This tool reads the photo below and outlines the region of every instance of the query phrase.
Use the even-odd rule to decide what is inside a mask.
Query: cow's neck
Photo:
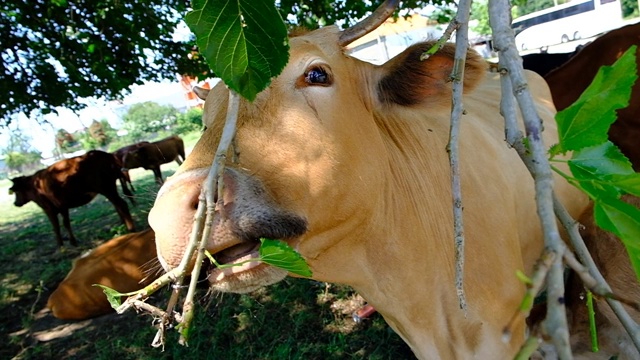
[[[368,274],[375,274],[368,284],[354,284],[355,288],[376,308],[421,358],[490,358],[496,354],[512,354],[517,345],[503,345],[501,330],[511,313],[485,302],[492,290],[504,290],[504,304],[512,303],[513,309],[517,307],[523,288],[511,273],[494,273],[473,257],[488,253],[500,258],[499,245],[479,245],[513,241],[517,236],[517,229],[504,231],[511,239],[487,239],[489,232],[483,229],[476,234],[467,234],[466,276],[475,280],[466,282],[477,286],[465,288],[468,301],[467,314],[460,309],[456,291],[454,270],[455,258],[450,182],[448,176],[425,176],[436,173],[448,174],[450,170],[445,149],[448,138],[448,121],[430,123],[414,121],[406,127],[398,126],[389,137],[389,157],[388,184],[379,211],[370,223],[371,232],[361,239],[366,257],[365,265]],[[480,209],[503,189],[489,190],[482,194],[467,194],[469,211],[484,212],[483,219],[466,218],[466,226],[475,229],[493,223],[499,223],[497,210]],[[477,176],[465,178],[463,186],[481,189],[484,185],[483,171],[492,172],[498,168],[476,171]],[[505,264],[522,268],[520,257],[506,257]],[[494,323],[486,322],[487,314],[496,311]],[[404,139],[421,133],[425,138]],[[467,164],[467,174],[471,173],[471,164]],[[495,287],[494,281],[505,285]],[[517,249],[507,254],[519,254]],[[522,339],[517,334],[515,344]],[[524,334],[523,325],[517,330]],[[496,209],[500,212],[516,210]],[[478,161],[472,158],[468,162]]]

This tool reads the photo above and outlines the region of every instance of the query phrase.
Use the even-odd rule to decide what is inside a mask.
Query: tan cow
[[[543,247],[531,177],[515,152],[504,142],[504,124],[499,112],[500,92],[499,75],[487,73],[485,61],[474,52],[466,59],[464,114],[460,145],[466,239],[465,288],[468,312],[460,310],[455,287],[452,206],[447,151],[451,103],[451,76],[454,48],[449,44],[423,62],[418,58],[431,44],[416,44],[380,67],[347,56],[338,41],[341,32],[335,27],[327,27],[290,39],[290,60],[282,73],[253,103],[241,101],[235,145],[236,162],[228,163],[224,178],[224,190],[207,248],[222,263],[232,263],[256,257],[260,237],[284,239],[306,258],[317,280],[351,285],[376,309],[421,359],[507,359],[513,356],[524,340],[525,320],[519,322],[512,340],[505,344],[501,332],[522,299],[525,287],[515,276],[517,269],[529,274]],[[156,234],[159,259],[168,270],[179,263],[190,233],[201,185],[208,172],[226,115],[228,92],[223,84],[211,90],[205,103],[206,130],[188,158],[161,189],[148,219]],[[288,272],[255,262],[233,270],[211,270],[209,277],[211,289],[243,293],[282,280]],[[548,88],[540,76],[528,72],[528,83],[544,125],[544,139],[548,146],[557,142],[554,110]],[[556,179],[555,190],[574,216],[581,213],[587,205],[587,199],[561,179]]]
[[[153,275],[148,273],[156,258],[156,249],[153,230],[149,229],[141,232],[124,235],[111,240],[99,246],[87,254],[75,260],[72,269],[48,299],[47,306],[55,317],[62,319],[75,320],[86,319],[114,311],[108,301],[102,289],[92,285],[97,284],[104,285],[123,293],[139,289],[153,280]]]

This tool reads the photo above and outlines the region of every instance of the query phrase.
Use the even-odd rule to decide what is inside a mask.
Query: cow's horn
[[[198,86],[194,86],[192,90],[201,100],[206,100],[210,90]]]
[[[351,27],[343,31],[339,38],[338,42],[340,46],[345,46],[360,38],[373,30],[382,24],[395,10],[400,0],[387,0],[382,4],[368,17]]]

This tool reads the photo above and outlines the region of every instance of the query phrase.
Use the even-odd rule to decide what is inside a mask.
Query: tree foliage
[[[85,106],[76,99],[85,97],[103,97],[108,100],[117,99],[132,85],[148,80],[174,79],[176,74],[185,74],[201,78],[214,76],[200,54],[193,38],[182,41],[174,40],[174,32],[189,9],[189,0],[103,0],[91,1],[69,0],[4,1],[0,7],[0,41],[2,45],[0,67],[0,88],[5,97],[0,106],[0,126],[9,124],[16,113],[23,112],[28,115],[34,110],[49,113],[59,106],[77,110]],[[359,0],[329,1],[284,0],[279,2],[278,10],[289,26],[303,26],[311,29],[337,23],[346,26],[354,23],[378,5],[379,1],[367,2]],[[429,4],[445,4],[454,2],[447,0],[409,0],[401,2],[404,9],[423,8]]]
[[[622,14],[624,18],[636,17],[636,16],[640,15],[639,8],[640,5],[637,0],[621,0],[621,2]]]
[[[5,162],[8,168],[14,171],[21,172],[25,172],[27,169],[36,168],[40,166],[41,153],[32,146],[32,139],[21,131],[18,129],[10,132],[9,140],[5,147],[1,151],[5,158]]]
[[[106,149],[108,144],[116,137],[116,131],[105,118],[99,121],[93,120],[89,127],[79,134],[79,140],[84,150],[102,149]]]
[[[72,152],[78,150],[78,144],[79,146],[78,139],[72,134],[64,129],[59,129],[56,133],[55,137],[55,141],[58,149],[65,153]]]
[[[190,109],[186,112],[181,114],[177,117],[176,124],[176,132],[181,134],[190,132],[202,129],[203,124],[202,123],[203,109],[196,107]]]
[[[323,0],[316,1],[294,0],[281,0],[277,5],[283,19],[291,26],[302,26],[309,29],[315,29],[321,26],[330,25],[339,23],[346,27],[355,23],[377,7],[381,1],[345,0],[341,1]],[[423,8],[430,4],[437,5],[442,5],[455,2],[444,0],[408,0],[401,3],[402,9],[416,9]]]
[[[491,28],[489,23],[488,6],[488,0],[481,0],[477,1],[473,1],[471,5],[471,17],[474,21],[474,25],[470,21],[470,29],[479,34],[486,35],[491,34]]]
[[[520,16],[526,15],[535,11],[546,9],[554,6],[554,0],[539,0],[531,1],[521,0],[517,0],[513,2],[515,6],[514,9],[514,18]],[[567,2],[568,1],[557,1],[557,4],[561,4]]]
[[[146,140],[155,133],[168,129],[175,125],[179,114],[175,108],[169,105],[161,105],[154,102],[145,102],[132,105],[123,117],[124,124],[123,129],[127,131],[127,139],[132,142]]]
[[[123,90],[134,84],[139,84],[146,80],[159,80],[165,78],[175,78],[175,73],[190,74],[205,72],[207,67],[199,61],[199,57],[187,56],[192,52],[194,43],[174,41],[173,34],[189,4],[187,0],[149,0],[145,1],[125,0],[100,0],[92,1],[70,0],[27,0],[23,1],[4,1],[0,7],[0,41],[2,45],[0,68],[0,87],[5,98],[0,105],[1,126],[11,122],[11,115],[20,112],[28,114],[33,110],[39,110],[43,113],[52,112],[57,105],[79,110],[83,105],[77,102],[77,98],[93,96],[109,99],[119,98]]]

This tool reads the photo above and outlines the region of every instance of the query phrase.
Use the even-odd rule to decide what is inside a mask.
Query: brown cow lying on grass
[[[218,195],[217,214],[206,248],[221,263],[234,263],[256,258],[260,237],[283,239],[300,252],[313,270],[313,279],[350,285],[383,315],[388,324],[407,342],[420,359],[511,359],[525,340],[525,320],[518,320],[512,339],[504,343],[502,330],[521,302],[526,286],[515,277],[517,269],[529,275],[544,246],[536,211],[533,180],[517,155],[504,141],[504,123],[499,113],[500,85],[498,75],[487,73],[484,59],[471,51],[466,60],[464,109],[460,143],[466,241],[465,282],[467,313],[460,309],[455,287],[452,207],[447,149],[452,98],[450,76],[454,61],[454,48],[450,43],[423,62],[419,58],[432,44],[416,44],[380,67],[344,55],[345,41],[336,27],[327,27],[290,39],[290,59],[282,73],[253,102],[241,101],[233,151],[238,159],[229,160],[224,174],[224,193]],[[209,171],[226,117],[228,91],[222,83],[209,92],[205,105],[205,131],[186,161],[161,189],[148,219],[156,234],[159,260],[167,270],[178,266],[190,234],[201,186]],[[210,288],[221,291],[246,292],[282,280],[288,272],[253,261],[239,268],[210,271]],[[551,96],[543,78],[528,71],[528,84],[545,130],[542,135],[547,146],[558,142]],[[555,192],[575,218],[589,205],[586,197],[563,180],[555,178]]]
[[[116,181],[120,180],[123,192],[128,197],[132,199],[133,195],[126,186],[124,177],[116,160],[112,154],[101,151],[93,150],[83,155],[58,161],[45,169],[41,170],[30,176],[23,176],[12,179],[13,185],[10,189],[16,196],[14,205],[20,207],[32,200],[43,209],[52,224],[58,246],[63,246],[58,214],[62,214],[63,224],[67,231],[72,245],[77,245],[77,241],[71,229],[69,214],[69,209],[87,204],[98,194],[104,195],[114,206],[117,212],[129,231],[134,231],[134,223],[126,203],[119,195],[117,190]]]
[[[181,165],[185,157],[185,153],[183,140],[177,135],[172,136],[155,142],[147,143],[141,143],[133,145],[132,148],[127,151],[122,158],[123,167],[124,171],[135,168],[142,167],[145,169],[153,171],[157,184],[163,184],[163,179],[160,169],[160,165],[174,161]]]
[[[124,235],[109,241],[97,247],[87,254],[82,256],[74,261],[73,267],[66,277],[48,299],[47,306],[55,317],[62,319],[77,320],[89,318],[109,313],[114,311],[101,288],[92,285],[97,284],[104,285],[123,293],[137,290],[148,284],[154,279],[153,274],[148,274],[151,267],[158,264],[154,261],[157,257],[153,230],[149,229],[141,232]]]
[[[635,58],[640,59],[640,23],[626,26],[606,33],[584,47],[565,63],[547,74],[545,79],[549,85],[553,98],[554,103],[558,111],[563,110],[577,100],[594,78],[600,67],[606,65],[612,65],[631,45],[638,45]],[[617,111],[618,119],[610,128],[609,135],[611,141],[617,145],[633,164],[636,171],[640,171],[640,81],[635,81],[628,107]]]

